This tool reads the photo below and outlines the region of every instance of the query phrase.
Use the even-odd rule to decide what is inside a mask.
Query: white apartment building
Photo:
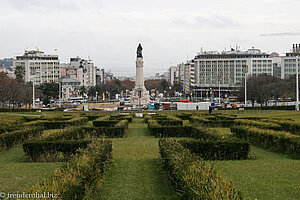
[[[185,92],[186,93],[190,92],[191,81],[192,69],[194,68],[194,64],[193,61],[191,61],[184,64],[184,76],[183,85],[183,89]]]
[[[283,59],[283,64],[284,68],[282,74],[283,72],[284,78],[287,78],[292,75],[295,75],[296,73],[297,68],[295,67],[298,67],[298,75],[300,72],[300,44],[293,44],[293,48],[292,53],[286,53],[286,55]]]
[[[174,83],[175,81],[176,83],[177,79],[179,73],[178,66],[171,66],[168,70],[168,74],[167,79],[170,84],[173,85]]]
[[[26,50],[23,56],[16,56],[16,57],[13,61],[13,66],[14,70],[17,66],[21,66],[25,69],[25,74],[24,78],[25,82],[30,82],[34,80],[35,84],[40,84],[46,82],[54,82],[59,83],[60,71],[58,55],[45,55],[44,52],[37,50],[32,50],[28,51]]]
[[[80,86],[87,86],[85,87],[95,86],[96,84],[96,68],[92,60],[88,60],[82,59],[79,57],[75,57],[77,58],[72,58],[70,59],[70,63],[66,64],[62,64],[60,65],[61,71],[61,76],[67,76],[69,77],[77,80],[80,81]]]
[[[262,52],[258,49],[251,48],[247,51],[243,51],[235,50],[219,52],[214,51],[204,52],[196,56],[194,60],[194,65],[191,69],[191,85],[197,87],[207,87],[205,88],[214,87],[236,87],[242,85],[246,74],[250,75],[265,74],[272,75],[274,74],[273,65],[273,59],[267,54]]]

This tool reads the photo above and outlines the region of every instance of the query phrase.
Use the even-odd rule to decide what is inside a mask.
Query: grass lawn
[[[256,199],[261,200],[271,199],[286,200],[290,199],[291,200],[300,199],[300,160],[295,160],[291,159],[286,155],[267,151],[263,149],[251,146],[251,154],[255,156],[256,160],[232,161],[210,161],[222,175],[233,181],[233,182],[244,195],[248,199]]]
[[[112,139],[113,143],[113,166],[105,173],[103,186],[102,184],[99,189],[101,194],[102,199],[114,200],[125,199],[132,200],[142,199],[153,200],[168,200],[179,199],[171,186],[161,165],[160,156],[158,146],[158,139],[147,135],[147,125],[143,123],[143,119],[134,119],[132,123],[129,124],[129,130],[127,135],[123,138]]]
[[[35,163],[29,162],[22,148],[23,147],[16,147],[11,149],[7,152],[0,153],[0,192],[6,192],[4,193],[11,192],[11,193],[18,192],[24,192],[34,184],[39,182],[45,178],[51,175],[54,170],[62,165],[64,163]]]

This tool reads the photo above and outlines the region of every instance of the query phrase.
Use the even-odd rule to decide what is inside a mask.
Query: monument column
[[[144,87],[144,83],[143,68],[143,64],[144,62],[142,57],[137,57],[136,62],[136,82],[135,84],[136,88],[143,89]]]
[[[146,90],[144,84],[143,66],[144,60],[143,62],[142,49],[143,49],[141,45],[140,43],[137,49],[136,68],[136,79],[135,86],[133,89],[130,101],[132,106],[134,107],[138,107],[146,105],[148,105],[150,101],[150,98],[149,91]]]

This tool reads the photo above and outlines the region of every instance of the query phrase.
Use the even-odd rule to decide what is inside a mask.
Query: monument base
[[[137,108],[145,106],[149,106],[148,105],[150,102],[150,98],[149,91],[147,91],[145,87],[141,88],[139,88],[135,87],[132,92],[130,99],[130,104],[134,107],[132,108]]]

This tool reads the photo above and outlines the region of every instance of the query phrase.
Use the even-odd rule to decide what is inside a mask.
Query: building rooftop
[[[76,79],[72,78],[68,76],[64,76],[66,77],[62,77],[60,81],[62,83],[70,83],[71,82],[80,83],[80,81]]]
[[[229,51],[224,51],[220,52],[216,51],[206,51],[199,53],[195,57],[195,59],[213,59],[232,58],[259,58],[264,57],[262,58],[269,57],[269,54],[261,52],[261,50],[253,48],[246,50],[248,51],[243,51],[232,49]]]

